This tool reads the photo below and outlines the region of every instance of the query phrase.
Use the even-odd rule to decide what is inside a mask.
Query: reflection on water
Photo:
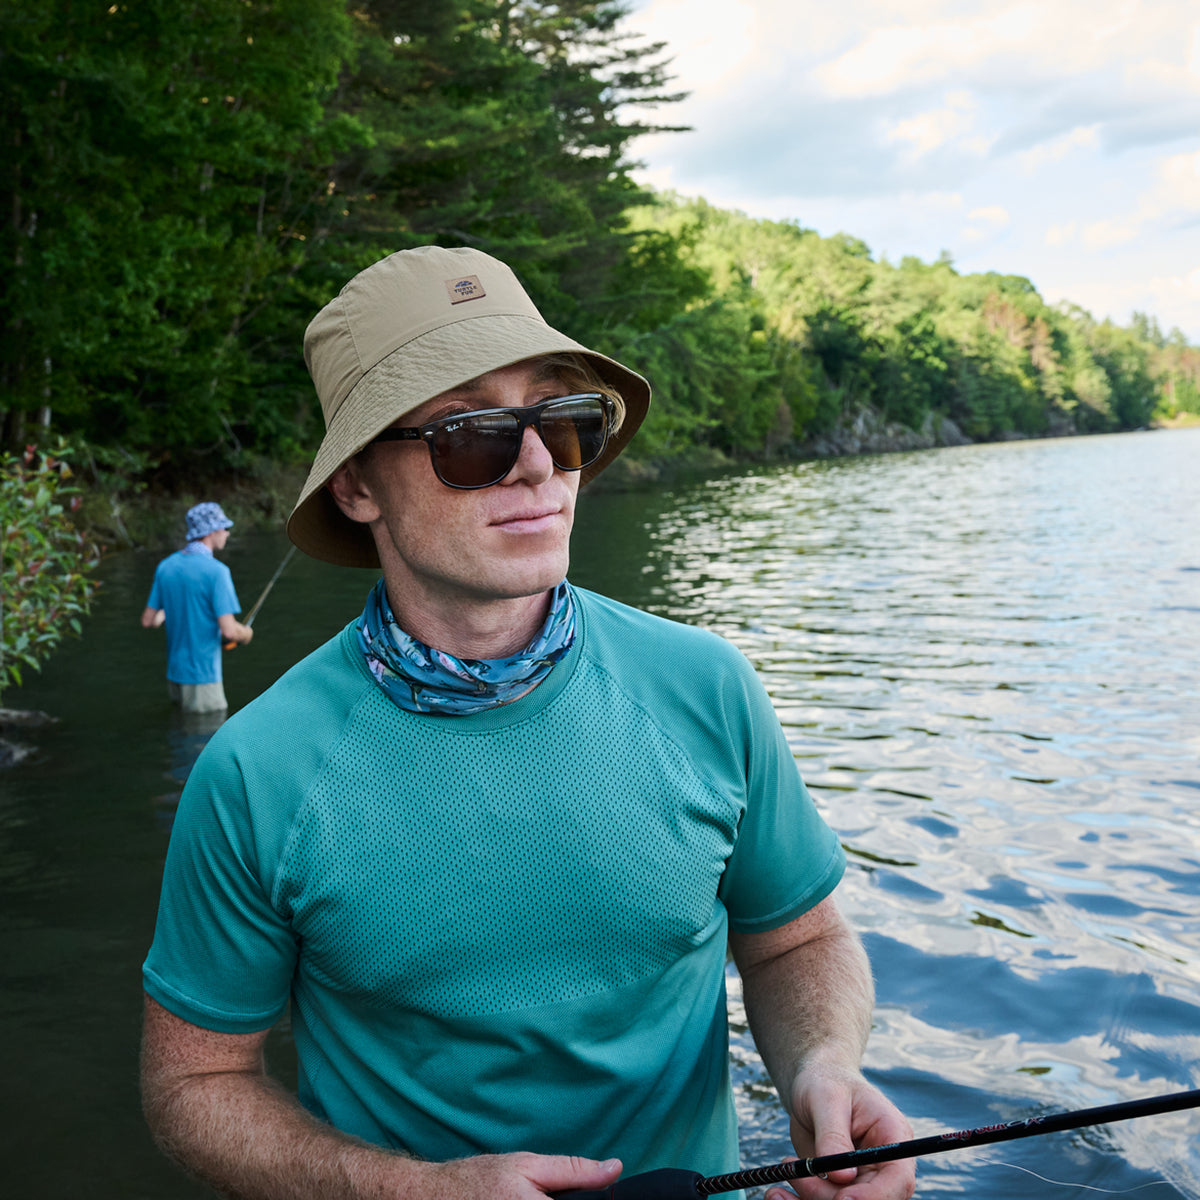
[[[873,1077],[911,1114],[921,1134],[1199,1086],[1200,1046],[1200,696],[1196,682],[1200,648],[1200,432],[1002,445],[822,463],[714,479],[657,498],[637,524],[647,569],[622,597],[673,618],[714,627],[741,647],[766,681],[809,786],[850,853],[843,903],[865,936],[876,972],[880,1005],[870,1051]],[[921,1161],[919,1195],[1056,1196],[1064,1191],[997,1163],[1011,1163],[1080,1185],[1118,1189],[1168,1177],[1148,1194],[1200,1195],[1199,1119],[1181,1115]],[[787,1153],[786,1124],[763,1098],[767,1084],[748,1040],[738,1039],[746,1162],[770,1161]]]
[[[910,1115],[920,1135],[1200,1086],[1200,700],[1196,672],[1200,640],[1200,431],[963,448],[736,473],[633,495],[597,494],[581,501],[572,578],[616,598],[721,632],[742,648],[764,677],[811,791],[849,850],[843,905],[867,939],[880,997],[869,1055],[871,1075]],[[163,645],[137,626],[156,558],[127,553],[104,564],[105,594],[83,642],[64,649],[16,700],[60,716],[37,760],[0,776],[0,884],[4,889],[0,1008],[11,1085],[3,1095],[6,1176],[18,1195],[205,1196],[157,1157],[138,1113],[135,1066],[140,979],[174,801],[209,730],[184,724],[165,699]],[[1133,1188],[1149,1198],[1200,1197],[1200,1114],[1182,1113],[923,1159],[917,1195],[1042,1198]],[[295,557],[255,622],[256,640],[226,657],[226,692],[235,710],[358,612],[374,576]],[[736,977],[729,979],[744,1163],[771,1162],[788,1153],[786,1126],[745,1029]],[[234,537],[225,556],[243,595],[257,595],[287,550],[282,537]]]
[[[175,810],[192,767],[208,741],[224,721],[227,715],[226,711],[197,713],[183,712],[173,705],[166,733],[166,746],[168,761],[166,775],[171,785],[170,789],[154,797],[153,802],[159,824],[168,835],[174,822]]]

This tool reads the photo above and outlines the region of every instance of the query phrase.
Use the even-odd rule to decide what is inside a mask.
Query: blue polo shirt
[[[165,611],[168,653],[167,680],[179,684],[208,684],[222,681],[221,638],[218,621],[221,616],[241,612],[229,567],[215,559],[209,547],[200,542],[191,542],[188,546],[163,560],[157,567],[147,606]]]

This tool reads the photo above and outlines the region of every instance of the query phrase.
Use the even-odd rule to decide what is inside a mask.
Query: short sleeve
[[[214,612],[216,616],[240,613],[241,608],[232,579],[231,571],[223,564],[219,564],[222,568],[213,596]]]
[[[146,603],[147,607],[157,610],[164,607],[160,593],[159,570],[156,568],[149,596]]]
[[[240,772],[231,753],[219,751],[216,737],[194,767],[181,801],[168,848],[155,937],[142,971],[146,993],[176,1015],[192,1023],[218,1032],[249,1033],[269,1027],[285,1009],[298,952],[293,931],[271,904],[271,881],[277,869],[266,844],[251,826]]]
[[[835,833],[821,817],[803,781],[769,697],[748,662],[740,679],[738,703],[726,702],[726,719],[730,733],[739,743],[745,766],[745,809],[718,893],[729,913],[731,930],[746,933],[763,932],[783,925],[806,912],[832,892],[845,872],[845,854]]]

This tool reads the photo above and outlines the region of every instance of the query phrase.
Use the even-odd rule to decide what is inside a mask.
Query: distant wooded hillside
[[[864,403],[915,428],[932,412],[950,418],[972,439],[1043,431],[1059,423],[1081,431],[1138,428],[1157,414],[1200,410],[1200,351],[1141,316],[1127,329],[1043,302],[1025,278],[957,274],[949,262],[875,262],[864,244],[646,192],[633,182],[629,143],[671,108],[664,47],[635,36],[622,4],[592,0],[363,0],[349,10],[338,0],[163,0],[83,5],[71,0],[8,0],[0,9],[0,92],[4,107],[4,225],[0,235],[0,411],[8,449],[56,432],[87,444],[93,462],[119,464],[124,475],[176,487],[308,456],[320,437],[321,416],[299,353],[304,325],[355,271],[392,250],[429,242],[477,245],[512,264],[552,323],[645,372],[655,385],[656,403],[633,452],[646,460],[788,451]]]

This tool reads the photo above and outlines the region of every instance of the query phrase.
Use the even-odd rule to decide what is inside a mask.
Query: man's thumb
[[[609,1159],[602,1162],[582,1157],[557,1156],[542,1160],[543,1169],[538,1171],[538,1178],[532,1179],[550,1195],[559,1196],[580,1192],[585,1193],[603,1193],[620,1175],[622,1164],[618,1159]]]

